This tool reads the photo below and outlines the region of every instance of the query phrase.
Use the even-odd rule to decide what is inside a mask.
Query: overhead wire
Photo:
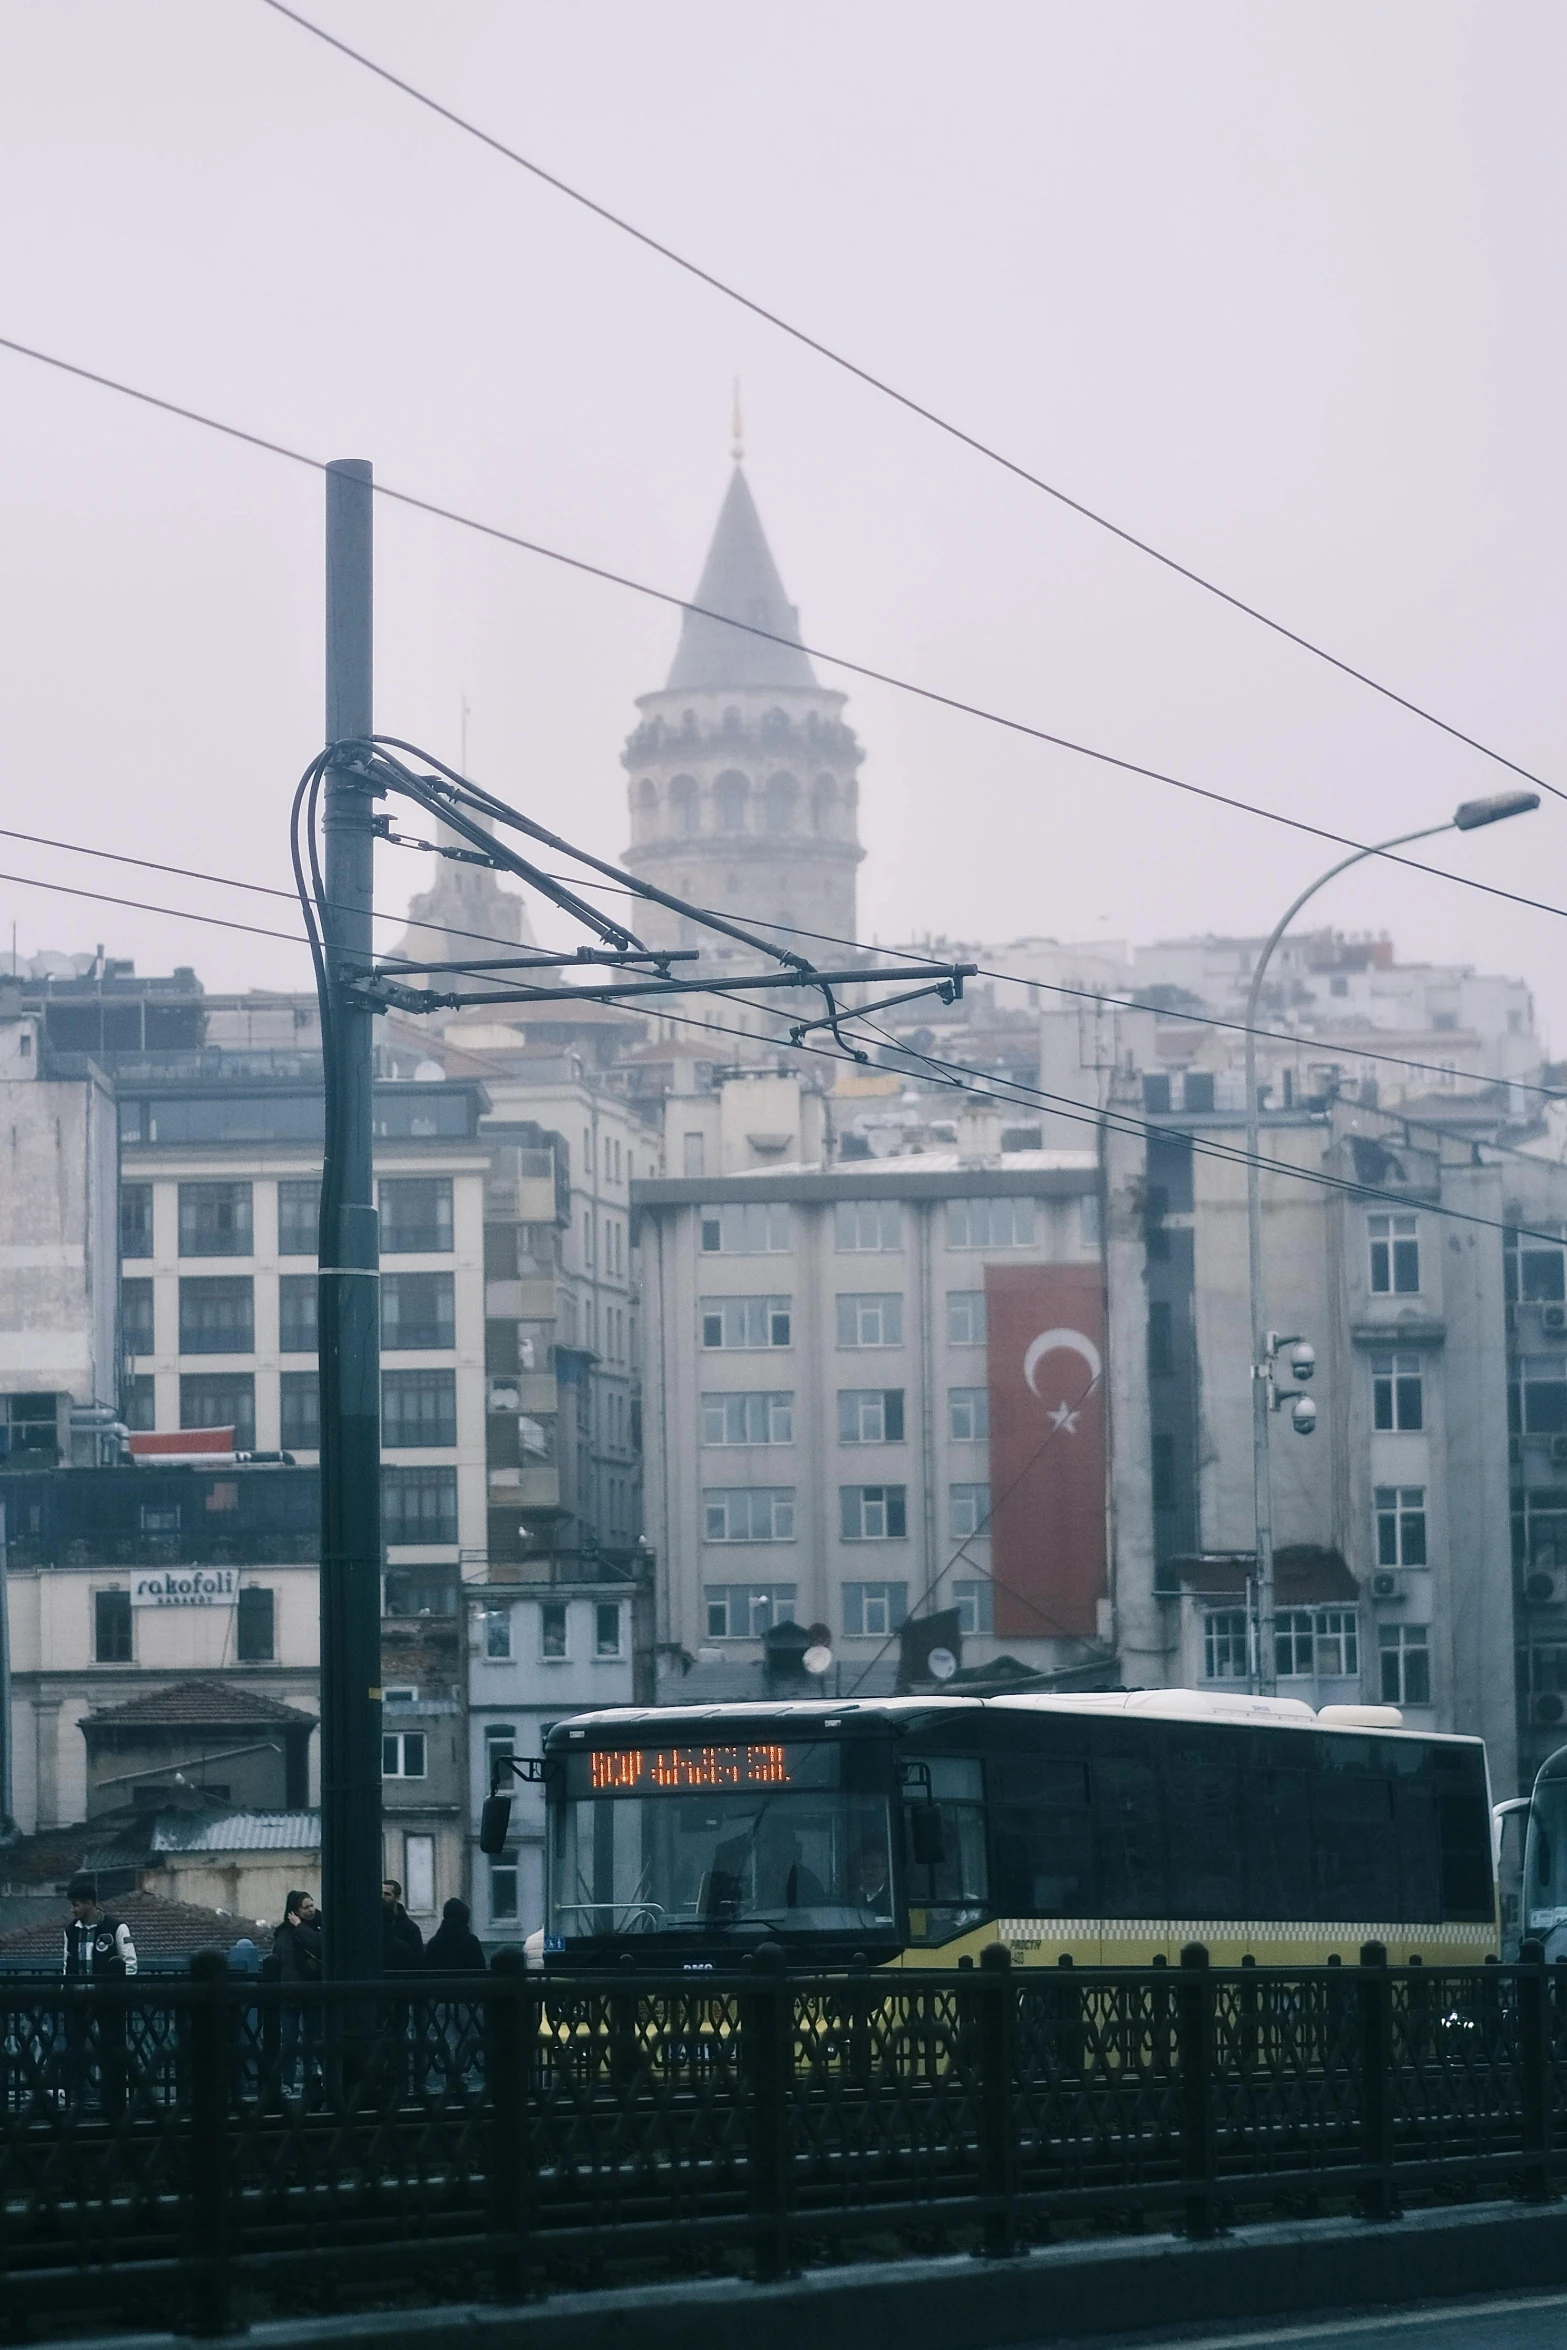
[[[359,49],[282,0],[262,0],[274,12],[504,160],[917,419],[1246,618],[1502,768],[1561,799],[1567,791],[1305,635],[1011,457],[658,238]]]
[[[715,622],[736,632],[798,651],[829,666],[926,703],[1197,799],[1405,869],[1434,877],[1523,908],[1567,919],[1567,908],[1372,844],[1089,744],[826,648],[744,621],[446,505],[376,480],[372,486],[379,497],[673,609]],[[328,470],[323,460],[9,337],[0,335],[0,348],[321,474]]]

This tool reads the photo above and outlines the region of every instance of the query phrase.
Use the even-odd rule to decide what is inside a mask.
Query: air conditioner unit
[[[1381,1571],[1372,1576],[1372,1594],[1375,1600],[1389,1601],[1398,1599],[1401,1595],[1400,1588],[1400,1580],[1397,1574],[1389,1571]]]
[[[1557,1303],[1548,1303],[1541,1306],[1541,1326],[1548,1331],[1560,1332],[1567,1329],[1567,1304]]]
[[[1530,1571],[1525,1580],[1524,1595],[1527,1603],[1533,1607],[1540,1607],[1567,1604],[1567,1571],[1538,1568]]]
[[[1567,1705],[1560,1694],[1548,1692],[1535,1697],[1532,1710],[1533,1719],[1537,1724],[1559,1724],[1567,1712]]]
[[[1567,1434],[1552,1435],[1550,1442],[1550,1454],[1553,1464],[1567,1463]]]

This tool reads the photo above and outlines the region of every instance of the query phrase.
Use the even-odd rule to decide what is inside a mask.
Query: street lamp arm
[[[1311,898],[1331,881],[1358,863],[1453,829],[1452,820],[1353,851],[1319,876],[1293,900],[1271,933],[1256,964],[1249,993],[1246,1018],[1249,1028],[1255,1021],[1262,983],[1273,953],[1290,925]],[[1255,1063],[1255,1037],[1247,1037],[1247,1058],[1252,1070]]]

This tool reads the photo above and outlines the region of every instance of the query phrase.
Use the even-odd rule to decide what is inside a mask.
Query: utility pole
[[[372,964],[373,796],[368,780],[347,765],[326,772],[324,799],[324,945],[329,1001],[322,1006],[326,1126],[319,1240],[321,1755],[325,1973],[335,1982],[365,1980],[381,1974],[381,1835],[379,1249],[372,1169],[372,1007],[344,987],[367,974]],[[372,468],[366,461],[330,463],[326,479],[326,737],[328,744],[370,735],[372,724]]]

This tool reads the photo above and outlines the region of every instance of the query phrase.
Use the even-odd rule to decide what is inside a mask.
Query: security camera
[[[1309,1397],[1299,1397],[1292,1406],[1292,1423],[1296,1433],[1308,1436],[1314,1432],[1317,1419],[1317,1407]]]
[[[1291,1352],[1290,1363],[1293,1376],[1302,1381],[1309,1381],[1313,1375],[1316,1365],[1315,1351],[1308,1341],[1301,1340],[1295,1345]]]

